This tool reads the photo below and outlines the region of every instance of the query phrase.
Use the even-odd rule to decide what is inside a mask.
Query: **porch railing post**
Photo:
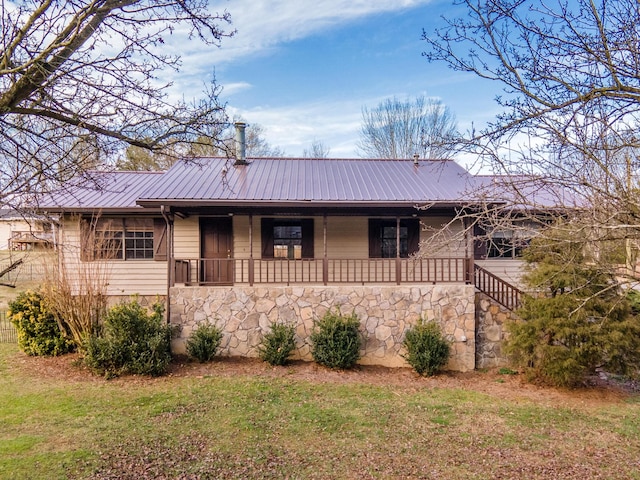
[[[327,254],[328,249],[327,246],[327,216],[326,212],[323,216],[323,270],[322,274],[323,280],[323,285],[328,285],[329,265]]]

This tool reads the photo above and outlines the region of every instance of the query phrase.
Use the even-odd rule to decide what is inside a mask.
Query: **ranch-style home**
[[[202,322],[215,322],[224,329],[223,354],[255,356],[262,336],[273,322],[291,322],[297,327],[298,358],[311,359],[308,339],[314,321],[330,309],[359,315],[363,337],[362,363],[396,366],[405,365],[401,345],[405,331],[421,317],[438,321],[453,344],[449,368],[464,371],[476,366],[476,286],[509,303],[517,292],[497,277],[506,264],[515,262],[513,248],[479,249],[463,220],[455,220],[461,208],[472,208],[476,199],[468,197],[476,188],[476,178],[453,161],[342,159],[245,158],[241,147],[237,158],[201,158],[178,161],[167,172],[96,172],[43,201],[40,210],[60,219],[57,240],[60,262],[67,272],[93,265],[108,266],[107,294],[116,297],[166,297],[169,321],[180,329],[173,343],[174,352],[183,353],[187,337]]]

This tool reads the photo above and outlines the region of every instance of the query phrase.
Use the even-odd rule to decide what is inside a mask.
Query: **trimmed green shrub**
[[[202,363],[213,360],[220,345],[222,338],[222,333],[221,329],[214,325],[206,323],[198,325],[197,329],[192,334],[187,341],[186,347],[187,353],[190,357],[195,358]]]
[[[165,323],[163,316],[164,308],[162,304],[157,303],[152,306],[153,310],[151,314],[135,300],[112,307],[108,310],[101,334],[90,336],[85,345],[84,363],[94,372],[110,378],[128,373],[158,376],[166,373],[171,359],[170,345],[171,335],[171,327]]]
[[[358,330],[360,323],[355,313],[349,316],[345,316],[329,311],[320,320],[315,322],[313,331],[310,337],[313,358],[318,363],[333,369],[347,369],[353,367],[360,357],[361,340]]]
[[[47,307],[41,292],[27,291],[19,294],[15,300],[9,303],[9,310],[7,315],[17,330],[18,345],[27,355],[36,356],[55,356],[67,353],[73,350],[74,343],[65,338],[53,314]]]
[[[443,336],[440,328],[438,324],[432,321],[425,322],[421,317],[415,326],[411,327],[406,333],[403,345],[407,351],[407,355],[402,355],[418,374],[425,376],[429,376],[433,375],[446,364],[450,354],[450,344]]]
[[[272,323],[270,332],[264,335],[262,343],[259,347],[259,355],[262,360],[267,362],[272,365],[285,365],[295,347],[295,330],[293,326],[280,323]]]

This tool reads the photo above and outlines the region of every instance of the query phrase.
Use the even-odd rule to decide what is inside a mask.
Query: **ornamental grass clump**
[[[281,323],[272,323],[270,332],[264,335],[263,340],[258,350],[260,358],[271,365],[278,366],[284,365],[288,362],[289,358],[295,347],[295,330],[293,326]]]
[[[85,344],[84,362],[91,370],[108,378],[115,377],[124,374],[139,374],[155,376],[163,375],[167,370],[171,360],[170,344],[172,329],[164,320],[164,306],[158,302],[152,306],[152,312],[149,312],[135,300],[126,303],[122,303],[111,308],[107,313],[104,323],[100,332],[89,337]]]
[[[310,339],[312,346],[312,356],[317,363],[333,369],[347,369],[353,367],[360,357],[361,338],[358,330],[360,323],[356,313],[346,316],[329,311],[320,320],[316,321]]]
[[[187,341],[186,348],[188,356],[194,358],[203,363],[213,360],[221,343],[223,335],[220,328],[210,323],[203,323],[198,326]]]
[[[40,292],[27,291],[19,294],[15,300],[9,303],[9,310],[6,316],[16,327],[19,348],[29,356],[55,356],[67,353],[73,350],[74,346],[73,342],[67,339],[51,311],[47,306],[44,298]]]
[[[419,374],[423,376],[432,376],[447,363],[450,353],[450,344],[443,336],[438,324],[432,321],[425,322],[421,317],[416,324],[407,331],[403,343],[407,353],[403,356],[407,361],[415,370]]]

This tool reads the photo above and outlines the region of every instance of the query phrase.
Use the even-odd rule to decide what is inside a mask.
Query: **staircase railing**
[[[474,285],[478,290],[508,309],[513,311],[521,305],[523,292],[513,285],[478,265],[474,265]]]

